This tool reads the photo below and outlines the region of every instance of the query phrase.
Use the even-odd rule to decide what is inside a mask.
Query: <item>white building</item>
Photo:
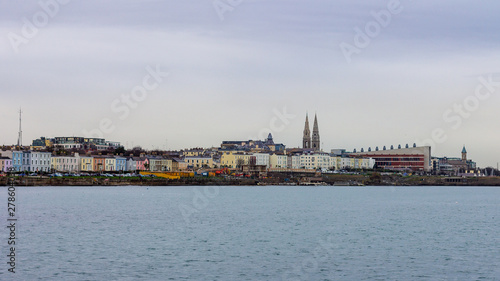
[[[22,157],[22,167],[20,171],[31,172],[32,172],[31,167],[31,155],[32,157],[31,151],[22,151],[23,156]]]
[[[79,149],[83,149],[83,144],[75,143],[64,143],[60,144],[55,145],[59,148],[63,148],[65,150]]]
[[[137,166],[137,161],[133,158],[135,157],[128,157],[126,163],[126,170],[129,171],[136,171],[138,167]]]
[[[288,166],[288,157],[287,155],[277,154],[274,154],[270,155],[269,164],[270,162],[270,168],[287,168]]]
[[[348,168],[355,169],[372,169],[375,164],[375,160],[371,158],[353,157],[342,157],[339,155],[331,155],[326,153],[320,152],[308,152],[301,154],[297,154],[288,156],[287,161],[287,167],[294,169],[305,169],[340,170]],[[271,156],[271,167],[275,167],[273,165],[275,160],[272,159],[276,156]]]
[[[270,164],[270,155],[267,153],[253,153],[253,156],[257,157],[256,158],[256,165],[266,166],[266,168],[269,168]]]
[[[296,155],[291,155],[287,157],[287,164],[288,168],[295,169],[299,169],[301,168],[300,163],[301,155],[295,154]]]
[[[348,169],[346,168],[353,169],[372,169],[375,165],[375,159],[371,158],[360,158],[342,157],[344,158],[337,157],[337,163],[340,163],[340,165],[337,165],[336,169]]]
[[[298,168],[313,169],[329,169],[330,167],[330,155],[326,153],[318,152],[314,152],[316,153],[308,153],[300,155],[300,167]]]
[[[51,153],[49,152],[45,152],[29,151],[24,155],[29,159],[25,159],[28,161],[26,161],[28,166],[26,171],[35,172],[50,172],[51,168]],[[29,156],[25,155],[28,154]]]

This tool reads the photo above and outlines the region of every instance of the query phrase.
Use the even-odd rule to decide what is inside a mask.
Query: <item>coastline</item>
[[[394,175],[371,176],[367,175],[324,175],[320,177],[308,178],[292,178],[292,179],[276,177],[262,178],[210,177],[188,177],[174,180],[170,179],[151,177],[137,177],[133,178],[111,177],[47,177],[33,176],[15,177],[14,184],[17,186],[132,186],[194,186],[198,185],[213,186],[246,186],[287,185],[294,185],[317,186],[321,185],[334,186],[435,186],[500,186],[500,177],[471,177],[467,178],[434,176],[413,176],[405,177]],[[7,186],[9,177],[0,177],[0,186]]]

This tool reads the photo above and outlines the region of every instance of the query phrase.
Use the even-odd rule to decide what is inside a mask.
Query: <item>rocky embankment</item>
[[[183,178],[176,180],[172,180],[161,178],[140,177],[132,178],[110,177],[73,177],[69,178],[59,177],[17,177],[13,179],[16,186],[182,186],[205,185],[231,185],[235,186],[262,185],[325,185],[348,186],[360,186],[364,185],[379,186],[500,186],[500,177],[486,177],[466,178],[431,176],[411,176],[405,177],[397,175],[382,175],[375,173],[371,175],[349,175],[327,174],[315,177],[293,177],[287,178],[276,176],[272,176],[260,179],[244,178],[201,177]],[[8,185],[8,177],[0,177],[0,185],[4,186]]]
[[[207,178],[198,177],[194,178],[182,178],[178,180],[172,180],[161,178],[150,178],[146,177],[140,178],[128,178],[112,177],[108,178],[94,177],[77,177],[67,178],[55,177],[51,178],[45,177],[16,177],[13,183],[17,186],[173,186],[184,185],[188,186],[193,185],[257,185],[257,181],[252,179],[241,179]],[[5,177],[0,177],[0,185],[4,186],[8,184],[8,179]]]

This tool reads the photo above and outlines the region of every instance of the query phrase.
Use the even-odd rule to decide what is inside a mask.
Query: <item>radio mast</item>
[[[22,126],[21,128],[22,122],[22,112],[20,107],[19,114],[19,127],[18,140],[17,145],[20,149],[22,146]]]

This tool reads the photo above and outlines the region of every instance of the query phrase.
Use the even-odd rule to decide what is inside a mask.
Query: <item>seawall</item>
[[[299,177],[293,178],[269,177],[261,179],[241,178],[203,177],[182,178],[177,180],[144,177],[140,178],[100,177],[73,177],[69,178],[51,177],[15,177],[14,184],[18,186],[132,186],[181,186],[204,185],[232,185],[236,186],[241,185],[306,185],[310,184],[321,185],[343,185],[356,186],[360,185],[383,186],[500,186],[500,177],[475,177],[467,178],[451,177],[429,176],[413,176],[405,177],[394,175],[330,175],[332,174],[318,177]],[[8,177],[0,177],[0,185],[5,187],[8,183]]]

